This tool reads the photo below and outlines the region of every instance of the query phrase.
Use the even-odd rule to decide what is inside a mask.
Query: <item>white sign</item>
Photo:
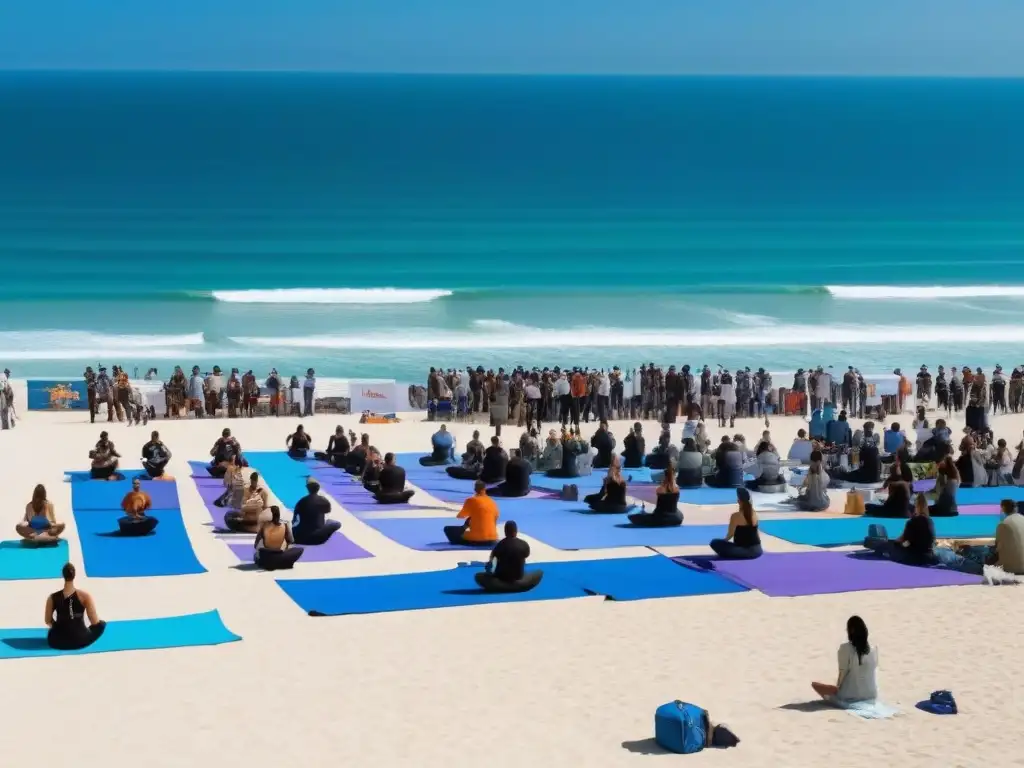
[[[372,411],[381,414],[393,413],[401,410],[397,394],[396,382],[392,380],[385,381],[377,380],[349,380],[349,386],[352,414],[359,414],[365,411]]]

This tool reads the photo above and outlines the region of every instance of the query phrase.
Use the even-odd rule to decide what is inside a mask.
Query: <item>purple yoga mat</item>
[[[651,505],[656,504],[657,498],[657,490],[658,486],[652,485],[629,485],[627,488],[627,495]]]
[[[927,587],[980,584],[982,577],[934,567],[918,567],[899,564],[861,552],[802,552],[798,553],[770,553],[753,560],[728,560],[688,557],[675,558],[678,562],[691,567],[708,568],[742,585],[758,590],[771,597],[783,597],[838,593],[867,590],[906,589]]]
[[[929,479],[925,479],[914,481],[912,485],[912,488],[915,493],[926,493],[934,490],[937,481],[933,478]]]
[[[443,508],[433,507],[428,507],[406,503],[398,504],[380,504],[371,499],[368,503],[343,503],[342,505],[345,510],[357,515],[364,513],[375,513],[400,512],[416,510],[433,510],[439,515],[447,514],[448,510]]]
[[[999,514],[1001,509],[999,504],[980,504],[976,505],[958,505],[958,512],[962,515],[976,515]]]
[[[350,540],[338,530],[328,540],[325,544],[313,546],[301,545],[304,551],[298,562],[330,562],[373,557],[373,555]],[[250,536],[246,541],[227,542],[230,550],[243,562],[253,562],[254,553],[253,542]]]

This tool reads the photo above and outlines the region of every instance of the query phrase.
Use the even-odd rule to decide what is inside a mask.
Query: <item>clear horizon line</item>
[[[166,67],[132,68],[85,67],[75,69],[63,67],[0,67],[0,75],[23,74],[205,74],[257,75],[262,74],[340,76],[414,77],[436,77],[598,78],[649,79],[867,79],[940,80],[953,79],[976,80],[1024,80],[1024,74],[968,73],[864,73],[838,72],[691,72],[594,72],[464,71],[347,70],[291,68],[176,68]]]

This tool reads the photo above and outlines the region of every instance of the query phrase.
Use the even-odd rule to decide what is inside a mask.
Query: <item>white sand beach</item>
[[[624,602],[592,598],[326,618],[309,618],[273,583],[276,578],[322,578],[442,569],[471,558],[464,552],[417,552],[400,547],[333,504],[343,532],[375,557],[335,563],[303,563],[283,574],[242,571],[226,546],[212,535],[186,461],[205,459],[220,430],[229,425],[245,450],[280,450],[299,419],[153,421],[148,428],[89,423],[86,412],[22,414],[16,429],[0,433],[7,540],[36,483],[44,483],[67,530],[72,562],[82,563],[65,470],[88,468],[87,452],[106,428],[130,469],[153,428],[175,454],[168,470],[177,478],[182,511],[193,547],[207,574],[139,579],[80,578],[106,621],[184,614],[216,608],[241,641],[217,646],[1,661],[0,675],[7,707],[0,728],[4,766],[292,766],[641,766],[651,751],[655,707],[677,698],[699,704],[741,737],[739,748],[673,759],[705,766],[935,766],[1024,765],[1022,721],[1024,662],[1017,633],[1024,614],[1024,588],[968,586],[771,599],[760,592]],[[880,652],[880,697],[903,712],[893,720],[865,721],[838,710],[800,711],[783,707],[814,699],[810,681],[835,682],[837,650],[851,614],[862,615]],[[436,425],[409,413],[401,424],[360,427],[357,417],[319,416],[302,421],[321,450],[336,424],[367,432],[381,451],[425,451]],[[44,600],[60,581],[0,582],[0,626],[42,626]],[[533,562],[649,554],[643,547],[563,553],[531,540]],[[960,715],[942,718],[913,708],[936,688],[955,692]],[[803,419],[772,418],[772,437],[784,453]],[[1024,415],[996,417],[995,433],[1015,445],[1024,428]],[[735,429],[755,441],[764,423],[748,418]],[[686,509],[687,521],[721,519],[722,511]],[[475,426],[450,425],[461,447]],[[765,536],[766,551],[785,551],[795,546]],[[505,427],[504,445],[515,446],[521,430]],[[644,422],[649,447],[659,431],[655,422]],[[628,423],[612,423],[620,445]],[[672,553],[711,551],[697,548],[666,550]],[[714,442],[722,431],[708,423]]]

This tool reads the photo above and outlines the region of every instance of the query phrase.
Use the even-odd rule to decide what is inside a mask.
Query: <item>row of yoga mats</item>
[[[684,567],[663,556],[529,564],[528,570],[542,569],[545,575],[538,586],[526,593],[488,593],[478,588],[473,578],[480,566],[462,566],[448,570],[423,573],[336,579],[278,580],[278,584],[302,610],[313,615],[348,615],[484,604],[564,599],[598,595],[620,601],[686,596],[746,592],[747,587],[709,571]]]
[[[0,627],[0,659],[7,659],[75,655],[134,650],[149,650],[222,644],[242,640],[225,626],[217,610],[182,616],[108,622],[102,636],[91,645],[83,649],[71,651],[61,651],[50,648],[46,640],[47,630],[42,628],[6,629]]]

